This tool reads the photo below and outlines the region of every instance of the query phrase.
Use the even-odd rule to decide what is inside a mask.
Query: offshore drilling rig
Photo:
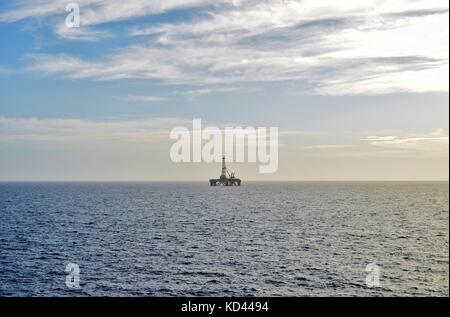
[[[230,175],[226,167],[225,160],[225,156],[223,156],[222,159],[222,171],[219,179],[211,179],[209,180],[210,184],[210,186],[216,186],[220,185],[225,186],[240,186],[241,184],[241,180],[237,178],[235,178],[235,174],[233,171]],[[228,178],[227,176],[228,173]]]

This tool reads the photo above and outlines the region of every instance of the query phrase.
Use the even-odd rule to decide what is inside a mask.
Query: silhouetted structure
[[[240,186],[241,184],[241,180],[237,178],[235,178],[235,175],[233,171],[230,175],[226,167],[225,160],[225,156],[223,156],[222,161],[222,171],[219,179],[210,179],[209,182],[210,182],[210,186],[216,186],[220,185],[225,186]],[[228,175],[230,177],[227,177],[227,173]]]

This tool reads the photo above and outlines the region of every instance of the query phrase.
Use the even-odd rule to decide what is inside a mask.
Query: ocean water
[[[207,183],[0,183],[0,296],[449,296],[449,183],[356,183],[244,183],[242,187],[209,187]],[[71,289],[66,286],[66,267],[67,263],[76,263],[80,269],[80,289]],[[365,279],[375,271],[365,271],[373,263],[379,267],[379,284],[369,287]]]

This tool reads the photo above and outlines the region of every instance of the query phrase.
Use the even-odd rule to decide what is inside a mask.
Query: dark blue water
[[[212,187],[198,183],[1,183],[0,188],[0,296],[230,296],[236,295],[277,296],[449,296],[449,214],[448,183],[249,183],[233,188]],[[70,261],[80,266],[81,289],[76,290],[67,288],[65,268]],[[370,289],[366,283],[366,265],[376,263],[380,269],[380,285]]]

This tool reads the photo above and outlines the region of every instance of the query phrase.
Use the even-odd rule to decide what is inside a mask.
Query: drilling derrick
[[[221,179],[227,178],[227,170],[225,160],[225,156],[223,156],[222,159],[222,172],[220,178]]]
[[[233,171],[230,175],[226,167],[225,156],[223,156],[222,159],[222,169],[220,177],[217,179],[211,179],[209,180],[210,184],[210,186],[240,186],[241,184],[241,180],[235,177],[235,173]]]

